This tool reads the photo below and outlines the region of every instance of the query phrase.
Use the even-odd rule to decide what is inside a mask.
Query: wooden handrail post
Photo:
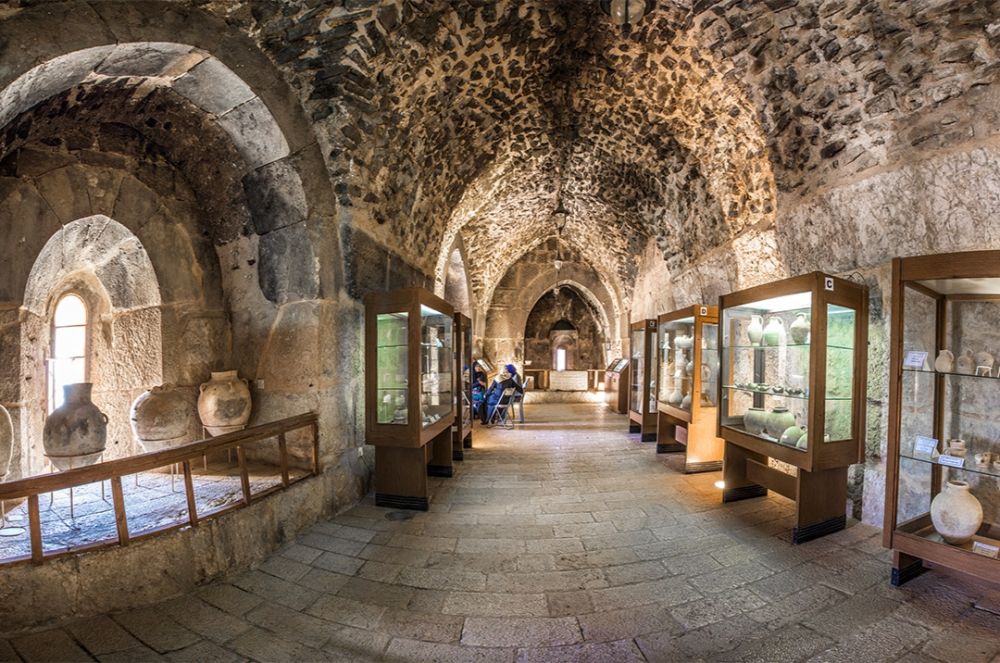
[[[37,494],[28,497],[28,508],[31,550],[31,557],[34,564],[42,564],[44,554],[42,546],[42,542],[40,520],[39,499]]]
[[[191,460],[182,462],[187,502],[189,513],[189,522],[193,527],[198,525],[198,518],[193,483]]]
[[[282,478],[283,487],[288,487],[290,482],[289,478],[288,461],[287,446],[285,433],[283,432],[278,435],[278,442],[280,458],[280,463]]]
[[[246,463],[245,451],[243,445],[238,445],[237,448],[238,461],[240,470],[242,488],[244,496],[244,502],[248,507],[251,503],[251,491],[248,471]]]
[[[130,540],[127,522],[121,477],[116,475],[110,478],[112,493],[112,500],[119,542],[123,546],[127,546]]]

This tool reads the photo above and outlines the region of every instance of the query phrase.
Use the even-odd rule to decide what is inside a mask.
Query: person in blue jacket
[[[499,401],[504,391],[509,388],[513,388],[516,393],[524,394],[524,389],[517,375],[516,367],[511,364],[507,364],[494,380],[487,391],[485,397],[485,407],[480,408],[480,417],[481,423],[486,424],[496,405]]]

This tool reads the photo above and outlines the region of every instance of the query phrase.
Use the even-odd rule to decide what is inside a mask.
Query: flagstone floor
[[[1000,618],[996,591],[929,572],[899,590],[889,584],[889,557],[875,528],[853,522],[845,531],[797,547],[789,544],[791,502],[777,496],[722,505],[716,474],[682,475],[679,456],[656,456],[653,446],[628,435],[625,419],[593,404],[531,405],[528,423],[511,431],[476,429],[474,445],[452,479],[434,479],[431,511],[396,521],[369,499],[343,514],[317,524],[255,569],[159,605],[80,621],[56,629],[0,640],[0,660],[349,661],[865,661],[1000,661]]]

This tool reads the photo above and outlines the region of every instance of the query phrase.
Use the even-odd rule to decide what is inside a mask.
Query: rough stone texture
[[[994,596],[987,589],[930,571],[899,590],[888,585],[890,558],[876,529],[854,521],[844,531],[795,547],[789,540],[795,504],[777,495],[724,505],[714,484],[720,474],[683,475],[678,456],[654,456],[626,433],[626,418],[597,405],[533,406],[530,423],[511,431],[476,428],[474,445],[452,479],[432,479],[431,510],[404,521],[386,519],[389,509],[373,507],[370,498],[340,515],[324,518],[251,570],[212,581],[195,592],[146,607],[136,606],[93,620],[73,621],[36,634],[0,635],[0,654],[10,647],[21,657],[77,658],[115,651],[131,658],[204,654],[256,660],[469,661],[881,660],[967,661],[988,663],[1000,653],[1000,616],[973,606]],[[280,495],[281,504],[294,510],[315,485]],[[142,544],[119,559],[148,559]],[[188,532],[176,535],[200,547],[205,536]]]

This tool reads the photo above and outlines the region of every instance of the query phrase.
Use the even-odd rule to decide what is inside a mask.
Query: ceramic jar
[[[212,372],[210,380],[200,386],[200,392],[198,400],[198,412],[202,423],[211,436],[215,436],[245,428],[250,418],[252,403],[247,380],[239,378],[236,370]]]
[[[145,452],[154,452],[180,445],[187,441],[194,424],[192,406],[187,397],[172,385],[160,385],[142,393],[131,406],[130,419],[134,435]]]
[[[764,432],[766,424],[767,413],[764,409],[751,407],[744,413],[744,427],[747,432],[753,435],[759,435]]]
[[[694,365],[693,361],[688,361],[686,365],[685,366],[686,375],[688,376],[692,376],[694,372]]]
[[[670,395],[668,399],[668,403],[676,406],[681,404],[684,397],[680,389],[675,389]]]
[[[778,406],[772,409],[766,416],[766,422],[765,426],[767,434],[776,439],[779,439],[784,431],[796,425],[795,416],[785,407]]]
[[[66,470],[92,464],[98,462],[106,447],[108,417],[91,402],[92,383],[78,383],[64,386],[65,399],[63,405],[52,412],[45,421],[43,432],[43,444],[46,455],[57,469]]]
[[[777,317],[771,317],[763,331],[763,342],[765,346],[781,346],[786,344],[786,332],[783,321]]]
[[[747,335],[751,345],[756,346],[760,345],[763,337],[763,324],[762,317],[758,315],[751,315],[751,321],[747,329]]]
[[[981,504],[971,493],[969,483],[962,481],[949,481],[942,492],[935,497],[931,504],[931,520],[935,530],[942,536],[947,543],[954,545],[961,545],[971,540],[983,522],[983,510]]]
[[[934,363],[935,371],[947,373],[953,372],[955,365],[955,359],[953,353],[948,350],[941,350]]]
[[[684,396],[680,404],[681,409],[690,410],[691,406],[692,399],[690,394]]]
[[[799,426],[791,426],[783,431],[780,437],[779,441],[782,445],[791,446],[796,446],[800,438],[804,435],[804,431]]]
[[[8,411],[0,404],[0,481],[8,473],[13,450],[13,427],[11,418]]]
[[[809,321],[805,312],[796,313],[796,318],[789,327],[789,333],[793,343],[797,345],[803,345],[808,342],[811,326]]]
[[[974,374],[975,370],[975,359],[971,350],[967,350],[956,359],[956,371],[961,374],[970,375]]]

